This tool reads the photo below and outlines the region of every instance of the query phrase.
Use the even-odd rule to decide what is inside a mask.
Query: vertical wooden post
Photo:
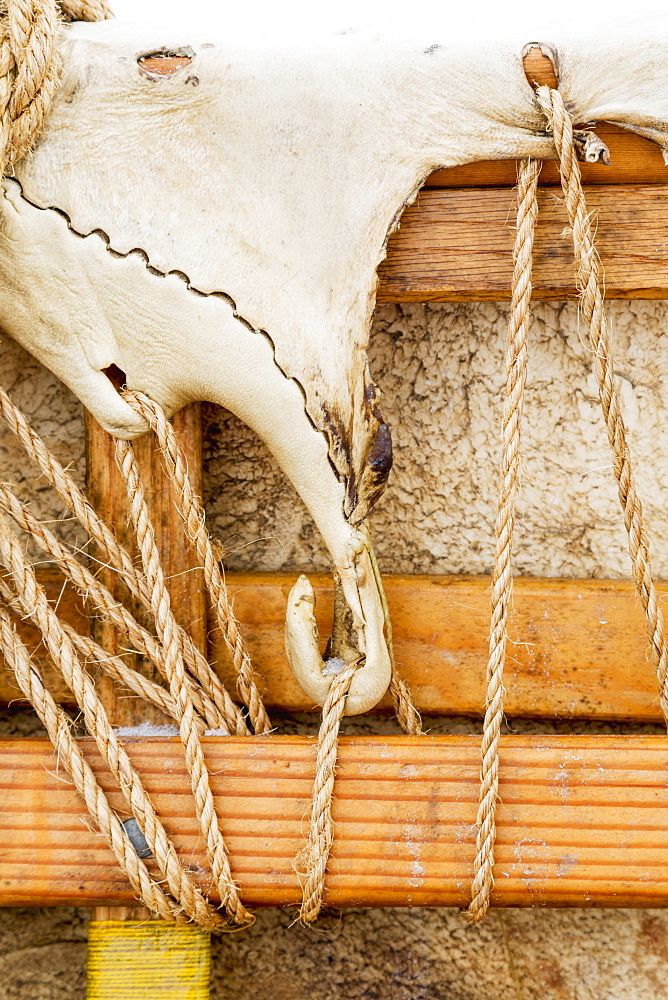
[[[176,926],[150,918],[149,912],[141,906],[131,907],[97,907],[93,912],[89,935],[87,1000],[147,1000],[157,995],[167,1000],[209,1000],[210,935],[194,927]],[[163,473],[161,459],[152,433],[134,443],[176,619],[187,629],[201,650],[206,653],[206,601],[204,580],[174,504],[172,490]],[[132,545],[127,526],[126,491],[115,462],[114,441],[89,414],[86,419],[87,493],[94,507],[113,526],[123,543]],[[110,678],[100,677],[99,690],[113,726],[134,726],[147,722],[165,721],[158,710],[129,694],[120,695]],[[201,494],[201,428],[199,404],[191,404],[174,416],[174,428],[185,452],[194,489]],[[110,652],[117,652],[126,644],[112,626],[97,621],[92,625],[97,640]],[[127,602],[128,596],[113,569],[99,568],[99,574],[111,591]],[[134,666],[151,677],[154,667],[138,656]]]

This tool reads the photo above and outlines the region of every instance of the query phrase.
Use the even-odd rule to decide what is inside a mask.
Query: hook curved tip
[[[325,664],[319,650],[318,629],[315,614],[316,597],[312,586],[306,575],[301,575],[291,589],[287,602],[285,632],[285,648],[292,673],[304,691],[316,704],[323,705],[327,697],[333,676],[343,664],[332,659]],[[369,624],[378,625],[377,621],[367,622],[362,627],[365,633],[366,661],[355,674],[348,695],[344,714],[349,715],[363,714],[373,708],[383,696],[390,683],[392,669],[389,654],[382,632],[382,620],[380,627],[380,642],[377,628],[368,628]]]

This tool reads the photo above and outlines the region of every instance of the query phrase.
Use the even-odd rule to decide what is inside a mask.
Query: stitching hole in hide
[[[192,63],[195,53],[189,46],[174,50],[157,50],[138,57],[137,63],[142,74],[152,79],[156,79],[166,76],[171,76]]]
[[[103,373],[109,380],[117,391],[121,391],[127,384],[127,378],[126,373],[115,364],[111,364],[111,365],[103,369]]]

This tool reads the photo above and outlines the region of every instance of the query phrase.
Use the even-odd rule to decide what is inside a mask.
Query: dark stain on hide
[[[356,524],[361,522],[368,514],[384,491],[392,465],[393,458],[391,434],[388,427],[385,423],[381,423],[369,452],[359,480],[356,504],[350,515],[351,522]]]
[[[350,434],[339,414],[328,406],[324,401],[320,401],[320,409],[322,414],[324,426],[323,430],[329,442],[330,459],[338,477],[349,479],[352,474],[352,462],[350,440]]]
[[[392,441],[389,428],[384,421],[378,405],[380,397],[380,391],[367,373],[368,380],[365,389],[364,407],[367,426],[371,429],[375,428],[375,433],[359,468],[352,467],[347,482],[345,513],[352,524],[359,524],[367,516],[385,489],[393,461]]]

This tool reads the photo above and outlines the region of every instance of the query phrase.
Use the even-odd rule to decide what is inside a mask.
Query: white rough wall
[[[263,911],[251,931],[223,937],[216,945],[213,1000],[591,1000],[654,1000],[668,995],[668,916],[661,911],[493,911],[480,928],[468,928],[455,910],[358,910],[325,916],[314,930],[292,926],[293,913]],[[386,306],[378,310],[371,349],[371,366],[382,389],[384,413],[392,428],[397,457],[389,488],[372,520],[383,569],[394,572],[487,573],[491,563],[505,308],[494,304]],[[529,575],[615,576],[628,574],[623,531],[586,348],[573,305],[543,304],[535,307],[527,398],[524,487],[518,523],[516,570]],[[226,543],[232,568],[327,568],[327,558],[304,509],[262,445],[230,415],[211,407],[206,407],[206,499],[212,530]],[[654,531],[656,574],[668,578],[668,435],[663,431],[668,409],[668,303],[635,302],[610,304],[626,412],[637,457],[641,490]],[[0,910],[0,999],[16,1000],[83,1000],[86,910]],[[73,397],[11,341],[0,341],[0,383],[9,388],[57,453],[83,476],[81,411]],[[3,431],[0,435],[1,476],[37,494],[36,507],[43,518],[59,518],[63,512]],[[515,731],[620,731],[617,726],[516,722]],[[5,712],[0,735],[31,731],[33,724],[25,712]],[[463,732],[475,724],[460,720],[430,720],[432,731]],[[390,721],[347,722],[348,731],[391,732]],[[312,720],[288,723],[290,731],[312,731]],[[77,537],[71,524],[60,529],[73,543]]]
[[[504,352],[506,307],[492,303],[384,306],[377,311],[370,352],[371,369],[382,390],[382,411],[392,430],[396,459],[388,488],[371,519],[382,567],[389,572],[489,573],[492,558]],[[626,546],[591,364],[591,356],[573,304],[541,303],[535,306],[531,338],[524,435],[524,482],[518,513],[516,571],[533,576],[627,576]],[[211,407],[208,416],[206,501],[213,528],[228,545],[230,566],[238,568],[327,565],[327,558],[309,519],[263,446],[231,416]],[[668,493],[668,311],[663,302],[610,302],[610,317],[617,349],[617,368],[646,510],[656,535],[655,562],[657,575],[668,576],[668,518],[664,512]]]

